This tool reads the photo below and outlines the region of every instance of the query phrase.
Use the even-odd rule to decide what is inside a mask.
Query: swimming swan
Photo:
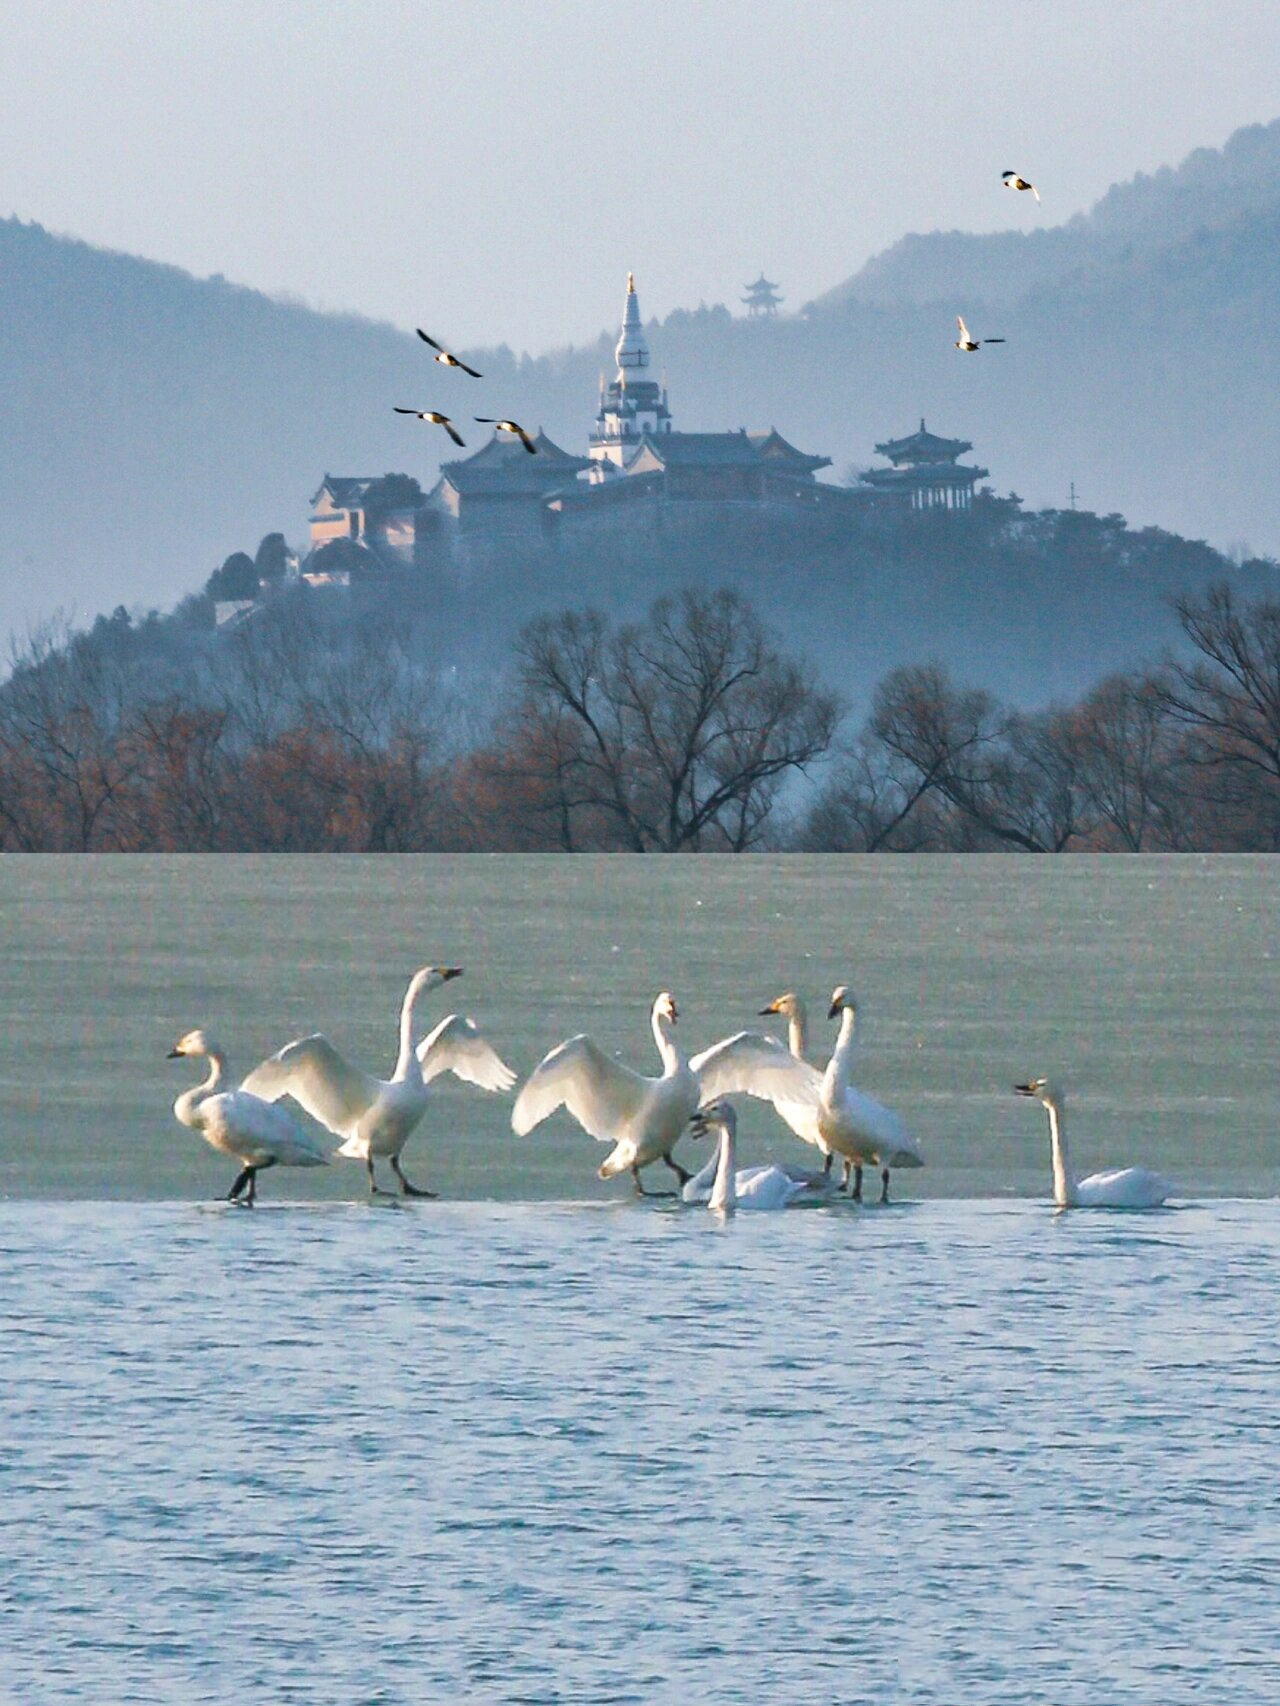
[[[201,1133],[209,1146],[240,1161],[242,1167],[226,1198],[251,1207],[256,1200],[256,1173],[277,1165],[315,1166],[328,1164],[329,1156],[316,1139],[303,1129],[286,1110],[275,1107],[246,1090],[223,1088],[227,1067],[225,1051],[200,1029],[187,1032],[169,1052],[168,1058],[205,1057],[210,1061],[210,1075],[203,1083],[181,1094],[174,1103],[174,1114],[182,1124]]]
[[[1070,1166],[1065,1127],[1065,1094],[1042,1077],[1013,1087],[1018,1095],[1039,1100],[1048,1112],[1054,1176],[1054,1201],[1059,1208],[1091,1206],[1143,1209],[1161,1206],[1175,1187],[1166,1179],[1143,1167],[1108,1170],[1077,1180]]]
[[[828,1017],[842,1017],[836,1047],[824,1074],[805,1059],[805,1008],[793,992],[778,998],[761,1012],[783,1014],[789,1018],[790,1051],[774,1038],[745,1031],[714,1046],[690,1063],[699,1073],[705,1096],[742,1092],[769,1101],[796,1134],[819,1149],[826,1157],[825,1170],[829,1174],[833,1153],[844,1159],[842,1189],[846,1189],[853,1174],[853,1200],[862,1200],[862,1166],[873,1163],[881,1168],[881,1202],[888,1202],[891,1168],[923,1166],[923,1155],[898,1114],[851,1084],[855,1043],[856,1001],[846,985],[834,990]]]
[[[690,1124],[691,1136],[702,1137],[717,1129],[720,1135],[718,1147],[706,1165],[682,1186],[682,1198],[688,1204],[703,1204],[721,1212],[731,1212],[736,1208],[765,1211],[782,1210],[801,1201],[823,1201],[830,1196],[829,1182],[821,1175],[793,1174],[780,1165],[763,1165],[736,1170],[736,1116],[731,1104],[723,1098],[700,1107]]]
[[[699,1081],[669,1032],[679,1018],[674,996],[663,990],[656,999],[651,1012],[652,1033],[664,1068],[660,1077],[648,1078],[610,1059],[585,1033],[566,1040],[547,1054],[523,1085],[512,1111],[512,1126],[517,1135],[525,1135],[561,1106],[592,1136],[615,1145],[597,1172],[602,1179],[630,1171],[640,1195],[649,1195],[640,1181],[640,1169],[661,1158],[684,1186],[691,1176],[670,1154],[701,1102]]]
[[[272,1102],[287,1094],[336,1135],[344,1139],[336,1154],[365,1162],[371,1194],[383,1195],[375,1180],[374,1160],[387,1158],[405,1196],[430,1198],[436,1194],[408,1182],[399,1162],[401,1151],[427,1108],[430,1081],[445,1070],[488,1091],[507,1090],[515,1077],[468,1019],[453,1014],[444,1020],[414,1049],[414,1009],[419,996],[462,974],[459,967],[424,967],[412,977],[401,1006],[399,1055],[391,1080],[379,1080],[351,1066],[321,1033],[296,1040],[260,1065],[245,1079],[243,1088]]]

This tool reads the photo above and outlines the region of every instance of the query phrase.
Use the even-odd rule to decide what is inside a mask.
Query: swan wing
[[[446,1072],[450,1072],[463,1081],[492,1092],[505,1092],[514,1085],[516,1075],[502,1060],[492,1046],[486,1041],[470,1018],[457,1014],[446,1016],[419,1044],[416,1050],[425,1083]]]
[[[781,1210],[806,1190],[805,1185],[794,1180],[780,1166],[768,1165],[738,1171],[735,1180],[738,1207],[742,1209],[765,1210]]]
[[[328,1164],[330,1157],[321,1142],[303,1129],[286,1110],[241,1089],[210,1098],[203,1108],[206,1137],[218,1147],[253,1165],[277,1164],[307,1166]]]
[[[1104,1206],[1138,1208],[1160,1207],[1174,1190],[1171,1182],[1143,1166],[1103,1171],[1087,1177],[1079,1182],[1077,1189],[1078,1202],[1084,1206]]]
[[[840,1111],[859,1137],[868,1144],[880,1165],[892,1168],[915,1167],[924,1165],[919,1144],[912,1138],[899,1114],[853,1086],[845,1086],[840,1098]]]
[[[383,1088],[382,1083],[351,1066],[323,1036],[318,1034],[294,1041],[254,1069],[243,1082],[240,1089],[271,1103],[288,1094],[312,1116],[337,1135],[345,1135],[377,1100]]]
[[[557,1046],[537,1066],[520,1091],[512,1113],[512,1127],[523,1136],[562,1105],[588,1133],[599,1140],[613,1142],[638,1120],[654,1082],[611,1059],[584,1033]]]
[[[723,1040],[690,1059],[689,1066],[698,1078],[702,1102],[708,1102],[726,1094],[743,1093],[772,1102],[781,1112],[783,1105],[817,1108],[822,1088],[822,1074],[809,1063],[797,1058],[777,1039],[762,1033],[743,1031]]]
[[[968,328],[962,316],[957,315],[957,322],[961,340],[967,343],[972,341]]]

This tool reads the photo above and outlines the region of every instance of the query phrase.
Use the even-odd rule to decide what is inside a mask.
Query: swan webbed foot
[[[664,1191],[651,1191],[645,1188],[641,1180],[638,1166],[633,1166],[631,1170],[637,1194],[642,1197],[649,1198],[675,1198],[677,1193]]]
[[[433,1200],[437,1200],[439,1194],[424,1187],[419,1187],[411,1183],[404,1174],[399,1164],[398,1157],[392,1156],[390,1160],[390,1164],[400,1184],[401,1194],[406,1197]]]
[[[690,1181],[692,1174],[685,1169],[668,1154],[662,1157],[669,1168],[676,1173],[679,1182],[682,1187]]]
[[[880,1200],[881,1204],[886,1204],[890,1201],[889,1194],[890,1169],[884,1167],[881,1174],[882,1184],[882,1190]]]

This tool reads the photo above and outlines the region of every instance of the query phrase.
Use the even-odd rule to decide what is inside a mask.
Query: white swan
[[[736,1169],[736,1116],[731,1104],[722,1098],[705,1105],[696,1112],[690,1126],[691,1136],[704,1137],[713,1129],[720,1132],[718,1148],[704,1167],[684,1184],[681,1195],[685,1203],[705,1205],[724,1213],[738,1208],[764,1211],[781,1210],[803,1201],[819,1202],[830,1198],[830,1184],[824,1175],[809,1176],[775,1164]]]
[[[774,1038],[743,1031],[693,1059],[706,1097],[739,1091],[771,1102],[794,1132],[824,1153],[828,1173],[833,1153],[844,1158],[843,1190],[853,1175],[853,1200],[862,1200],[862,1166],[876,1163],[882,1172],[881,1202],[888,1202],[890,1169],[923,1166],[923,1155],[898,1114],[851,1084],[855,1045],[856,1001],[846,985],[834,990],[828,1017],[842,1017],[835,1051],[824,1074],[805,1059],[805,1008],[799,997],[788,991],[762,1011],[788,1016],[791,1047],[789,1052]]]
[[[1077,1180],[1070,1166],[1065,1127],[1065,1094],[1043,1077],[1013,1087],[1018,1095],[1038,1099],[1047,1110],[1052,1152],[1055,1204],[1062,1209],[1080,1206],[1143,1209],[1160,1207],[1175,1188],[1168,1180],[1146,1168],[1138,1167],[1108,1170]]]
[[[691,1176],[670,1154],[701,1101],[699,1081],[669,1032],[679,1017],[674,997],[665,990],[656,997],[651,1014],[652,1033],[664,1068],[660,1077],[648,1078],[610,1059],[585,1033],[566,1040],[547,1054],[522,1087],[512,1110],[512,1126],[517,1135],[525,1135],[561,1106],[592,1136],[615,1145],[597,1172],[606,1179],[630,1170],[639,1194],[648,1195],[640,1181],[640,1169],[661,1158],[676,1173],[682,1186]]]
[[[180,1095],[174,1103],[174,1114],[182,1124],[201,1133],[209,1146],[240,1161],[242,1167],[226,1198],[252,1207],[256,1199],[256,1173],[277,1165],[311,1166],[326,1165],[330,1155],[287,1112],[242,1089],[224,1089],[227,1064],[225,1052],[200,1028],[186,1033],[169,1052],[168,1058],[205,1057],[210,1061],[210,1075],[204,1082]]]
[[[399,1154],[427,1108],[430,1080],[445,1071],[489,1091],[507,1090],[515,1077],[467,1018],[450,1014],[414,1049],[414,1007],[420,995],[462,974],[459,967],[424,967],[412,977],[402,1003],[398,1060],[391,1079],[383,1081],[352,1067],[321,1033],[298,1039],[255,1068],[242,1087],[272,1103],[287,1094],[336,1135],[344,1139],[336,1154],[365,1162],[371,1193],[381,1195],[374,1172],[375,1159],[387,1158],[405,1196],[432,1197],[435,1193],[409,1183],[401,1168]]]

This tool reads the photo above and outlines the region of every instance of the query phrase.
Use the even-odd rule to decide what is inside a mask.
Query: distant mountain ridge
[[[1201,232],[1223,230],[1241,221],[1273,213],[1280,204],[1280,122],[1242,128],[1219,150],[1197,149],[1180,164],[1115,185],[1087,213],[1039,230],[973,234],[957,231],[909,234],[869,261],[860,271],[807,305],[807,312],[835,310],[848,303],[887,306],[953,301],[959,296],[993,305],[1011,303],[1037,286],[1068,281],[1096,284],[1139,254],[1151,255]]]
[[[801,314],[750,322],[718,307],[676,312],[649,328],[655,364],[668,374],[675,426],[688,430],[777,427],[799,448],[865,467],[877,441],[911,431],[923,414],[935,431],[972,440],[998,491],[1018,490],[1032,504],[1062,506],[1074,481],[1084,508],[1272,554],[1280,552],[1280,489],[1273,472],[1280,425],[1280,354],[1271,330],[1280,283],[1280,122],[1239,131],[1222,150],[1199,150],[1178,167],[1114,187],[1089,214],[1033,235],[940,233],[906,238]],[[447,444],[391,413],[393,404],[458,405],[457,376],[440,379],[415,338],[387,325],[311,309],[5,220],[0,222],[0,452],[7,511],[0,543],[0,633],[60,607],[87,617],[121,603],[171,606],[225,557],[279,528],[294,542],[304,538],[308,500],[324,473],[374,475],[399,469],[430,485]],[[466,351],[486,375],[458,412],[513,414],[574,451],[584,447],[616,329],[580,347],[519,359],[508,349]],[[936,604],[913,587],[915,656],[945,651],[948,635],[931,614]],[[953,349],[955,311],[968,312],[978,335],[1005,335],[1006,345],[966,358]],[[777,597],[794,605],[800,564],[780,565]],[[611,595],[607,562],[595,580],[601,602]],[[548,608],[561,590],[545,582]]]

